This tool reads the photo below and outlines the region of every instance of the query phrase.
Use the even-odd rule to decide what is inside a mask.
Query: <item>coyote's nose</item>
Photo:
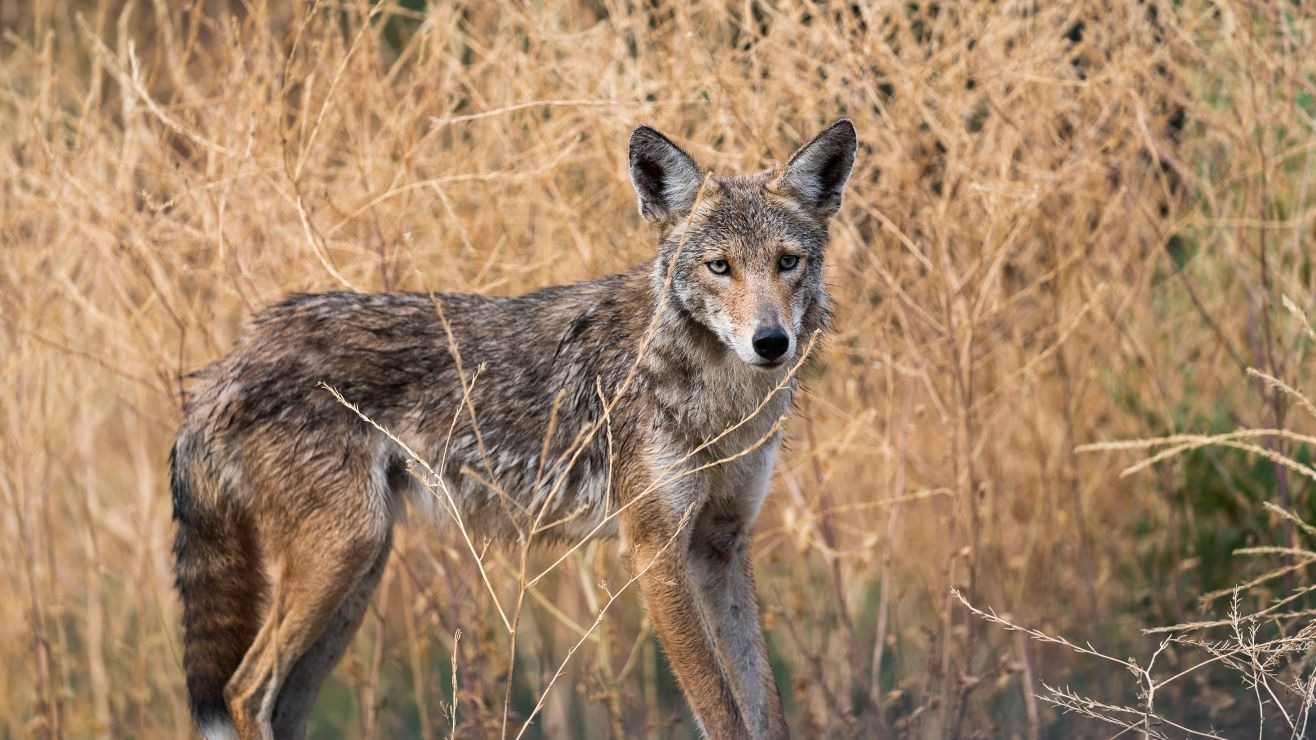
[[[775,360],[781,357],[789,347],[789,338],[780,326],[759,328],[754,335],[752,342],[755,352],[761,357],[767,360]]]

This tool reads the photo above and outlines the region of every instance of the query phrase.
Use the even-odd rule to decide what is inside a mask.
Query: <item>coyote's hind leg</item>
[[[243,740],[274,738],[272,720],[280,690],[303,657],[314,650],[327,628],[340,626],[334,620],[339,613],[357,595],[357,590],[386,557],[391,521],[379,521],[368,505],[345,510],[330,506],[310,512],[287,537],[282,537],[270,562],[275,569],[272,604],[256,639],[227,685],[224,692],[236,729]],[[317,665],[340,638],[336,633],[324,645],[325,655],[311,658]],[[295,705],[303,700],[290,697]]]
[[[318,639],[293,667],[279,692],[274,708],[272,721],[275,737],[280,739],[299,740],[305,736],[308,719],[316,698],[324,682],[345,653],[363,620],[391,553],[391,542],[389,537],[374,563],[339,607]]]

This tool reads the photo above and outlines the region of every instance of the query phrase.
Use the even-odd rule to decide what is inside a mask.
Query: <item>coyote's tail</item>
[[[267,586],[254,521],[241,504],[220,491],[203,491],[206,495],[198,496],[198,488],[214,488],[214,483],[197,473],[201,467],[195,438],[183,430],[176,441],[170,456],[173,515],[178,527],[174,545],[176,583],[182,602],[184,637],[184,666],[192,716],[199,730],[207,736],[222,736],[231,733],[232,721],[223,694],[225,685],[238,667],[259,630]]]

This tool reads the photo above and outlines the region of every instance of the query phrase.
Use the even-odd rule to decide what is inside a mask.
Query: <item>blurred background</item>
[[[335,289],[518,292],[610,274],[651,257],[656,237],[639,218],[626,170],[626,136],[641,121],[660,127],[715,173],[775,166],[826,122],[849,115],[860,133],[860,154],[827,258],[838,322],[811,370],[753,542],[771,652],[794,732],[803,737],[1111,737],[1121,727],[1084,714],[1122,717],[1144,733],[1297,736],[1307,715],[1311,662],[1313,476],[1314,394],[1316,13],[1310,3],[1087,0],[1056,3],[641,2],[637,0],[472,1],[0,0],[0,562],[0,737],[183,737],[190,731],[181,672],[177,598],[172,589],[167,456],[188,374],[226,351],[254,310],[291,292]],[[312,737],[693,736],[695,729],[633,591],[596,616],[627,578],[613,542],[582,549],[528,593],[514,646],[467,551],[450,533],[411,523],[400,530],[395,554],[361,634],[320,697]],[[518,595],[516,559],[491,549],[484,564],[503,603]],[[971,613],[951,589],[979,609],[1040,633],[1015,632]],[[1287,646],[1270,653],[1220,647],[1251,642]],[[1038,635],[1055,636],[1116,659],[1086,654]],[[561,552],[535,550],[536,573]]]

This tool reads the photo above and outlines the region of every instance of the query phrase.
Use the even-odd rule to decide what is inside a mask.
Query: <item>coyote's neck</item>
[[[659,317],[655,333],[642,357],[640,366],[646,377],[648,390],[667,429],[692,442],[702,443],[735,426],[735,431],[724,436],[714,451],[735,453],[730,447],[745,447],[773,434],[773,425],[788,411],[796,381],[788,376],[787,369],[763,370],[743,361],[708,329],[689,314],[669,295],[666,301],[654,300]]]

